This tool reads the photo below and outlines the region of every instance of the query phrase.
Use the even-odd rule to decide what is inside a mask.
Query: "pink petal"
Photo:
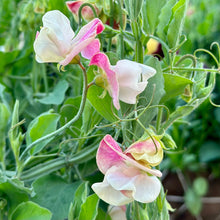
[[[78,34],[77,35],[72,41],[72,51],[66,56],[67,57],[58,64],[60,64],[64,66],[71,62],[72,59],[79,53],[83,50],[90,44],[94,41],[95,37],[104,30],[104,26],[100,20],[98,19],[94,19],[86,25],[82,27]]]
[[[82,1],[69,1],[65,2],[69,10],[70,11],[74,14],[78,16],[78,11],[80,7],[83,3]]]
[[[117,143],[110,135],[106,135],[101,141],[97,152],[96,159],[99,170],[104,174],[105,174],[108,169],[114,165],[118,164],[122,162],[123,162],[123,158],[118,154],[123,152]]]
[[[37,38],[40,32],[38,30],[36,33],[35,40]]]
[[[128,156],[123,153],[121,149],[118,145],[116,141],[109,135],[106,135],[101,142],[96,156],[97,164],[101,172],[105,174],[108,169],[112,166],[119,164],[121,164],[123,161],[132,166],[151,174],[160,177],[162,176],[162,173],[158,170],[149,168],[144,166]]]
[[[96,53],[92,58],[89,65],[96,65],[100,68],[104,70],[107,76],[108,84],[109,84],[109,88],[107,88],[108,91],[110,95],[113,99],[113,103],[116,109],[118,110],[120,109],[119,98],[118,99],[119,93],[119,87],[117,79],[116,74],[111,68],[111,66],[108,57],[103,53]]]
[[[100,43],[98,39],[93,40],[86,48],[85,48],[81,51],[81,55],[85,58],[87,59],[91,59],[92,56],[100,51]]]
[[[78,21],[78,14],[80,6],[84,3],[86,2],[82,0],[78,1],[67,1],[66,4],[70,12],[71,11],[73,14],[75,19]],[[82,15],[86,20],[90,20],[95,17],[95,16],[92,10],[89,6],[84,6],[86,7],[83,7],[82,11]],[[100,12],[98,8],[94,5],[93,6],[95,9],[97,14],[101,13]]]

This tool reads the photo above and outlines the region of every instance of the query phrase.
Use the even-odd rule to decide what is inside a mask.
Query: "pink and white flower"
[[[107,56],[103,53],[99,52],[92,57],[89,65],[95,65],[102,69],[106,75],[107,80],[106,87],[110,95],[113,99],[113,103],[116,109],[120,109],[119,100],[129,104],[135,104],[137,95],[144,91],[148,83],[148,79],[156,74],[156,70],[154,68],[135,62],[127,60],[119,60],[115,66],[111,65]]]
[[[34,44],[34,49],[36,54],[36,58],[37,62],[41,63],[48,62],[54,62],[59,64],[65,66],[71,62],[73,58],[81,52],[82,56],[88,59],[90,59],[95,53],[99,52],[100,47],[100,43],[98,39],[95,39],[96,36],[104,30],[104,26],[100,20],[96,18],[86,25],[82,27],[78,34],[76,36],[70,25],[70,22],[68,18],[58,10],[53,10],[55,11],[50,11],[45,14],[42,19],[43,21],[43,26],[36,36]]]
[[[111,204],[108,208],[108,212],[112,220],[127,220],[126,215],[126,208],[125,204],[124,206],[111,206]]]
[[[161,184],[157,177],[161,177],[162,173],[158,170],[152,168],[152,166],[161,162],[163,157],[163,152],[161,155],[162,148],[160,142],[155,139],[153,140],[149,139],[132,144],[124,153],[122,151],[118,144],[110,135],[106,135],[101,142],[97,152],[96,159],[99,170],[105,175],[103,182],[93,184],[92,188],[97,195],[108,204],[116,206],[124,205],[133,201],[134,200],[144,203],[148,203],[154,201],[159,194],[161,188]]]

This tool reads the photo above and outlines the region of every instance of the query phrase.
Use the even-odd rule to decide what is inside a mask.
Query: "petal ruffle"
[[[72,50],[71,51],[66,57],[66,58],[59,63],[60,64],[64,66],[71,62],[72,59],[79,53],[83,50],[90,44],[94,41],[95,37],[104,30],[104,26],[101,21],[97,18],[95,19],[94,19],[86,25],[81,28],[81,29],[75,38],[72,40],[71,45]]]
[[[161,146],[160,142],[154,139],[154,141],[150,138],[146,139],[148,140],[143,141],[139,141],[131,145],[124,153],[128,155],[130,154],[136,161],[139,161],[147,165],[154,166],[159,165],[163,158],[163,150]]]

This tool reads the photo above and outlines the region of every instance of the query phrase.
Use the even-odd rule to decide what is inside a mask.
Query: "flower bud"
[[[151,38],[147,43],[147,55],[153,55],[159,59],[163,58],[164,56],[162,49],[162,45],[157,41],[155,39]]]

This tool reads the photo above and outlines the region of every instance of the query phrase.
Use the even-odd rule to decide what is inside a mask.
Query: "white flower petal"
[[[124,195],[131,197],[135,200],[140,202],[145,203],[151,202],[155,200],[159,194],[161,188],[161,184],[159,180],[154,176],[149,176],[145,173],[143,173],[139,170],[137,168],[125,166],[112,166],[107,172],[105,176],[105,180],[115,189],[119,191],[124,192]]]
[[[114,189],[106,180],[105,178],[104,181],[100,183],[96,183],[92,185],[92,188],[95,193],[104,201],[109,204],[116,206],[120,206],[126,204],[127,204],[133,201],[133,199],[125,196],[119,191]]]
[[[148,80],[148,79],[152,77],[156,74],[156,70],[153,68],[149,66],[143,64],[139,64],[139,66],[140,66],[142,70],[142,74],[143,80],[144,82]]]
[[[53,31],[45,27],[46,28],[42,28],[38,36],[35,40],[34,45],[34,49],[36,53],[36,58],[38,62],[58,62],[64,59],[64,57],[62,53],[59,48],[61,47],[60,43],[53,32]]]
[[[161,186],[161,184],[157,177],[153,176],[149,176],[144,174],[141,174],[137,176],[133,183],[135,185],[135,189],[137,189],[133,192],[133,196],[134,200],[138,201],[142,203],[148,203],[154,201],[158,196],[160,192]]]
[[[112,220],[127,220],[126,215],[126,206],[109,206],[108,208],[108,212]]]
[[[74,33],[71,27],[69,19],[62,13],[61,12],[57,10],[52,10],[54,11],[50,11],[45,14],[42,19],[43,21],[43,26],[52,29],[56,35],[58,39],[64,42],[71,42],[74,36]]]

